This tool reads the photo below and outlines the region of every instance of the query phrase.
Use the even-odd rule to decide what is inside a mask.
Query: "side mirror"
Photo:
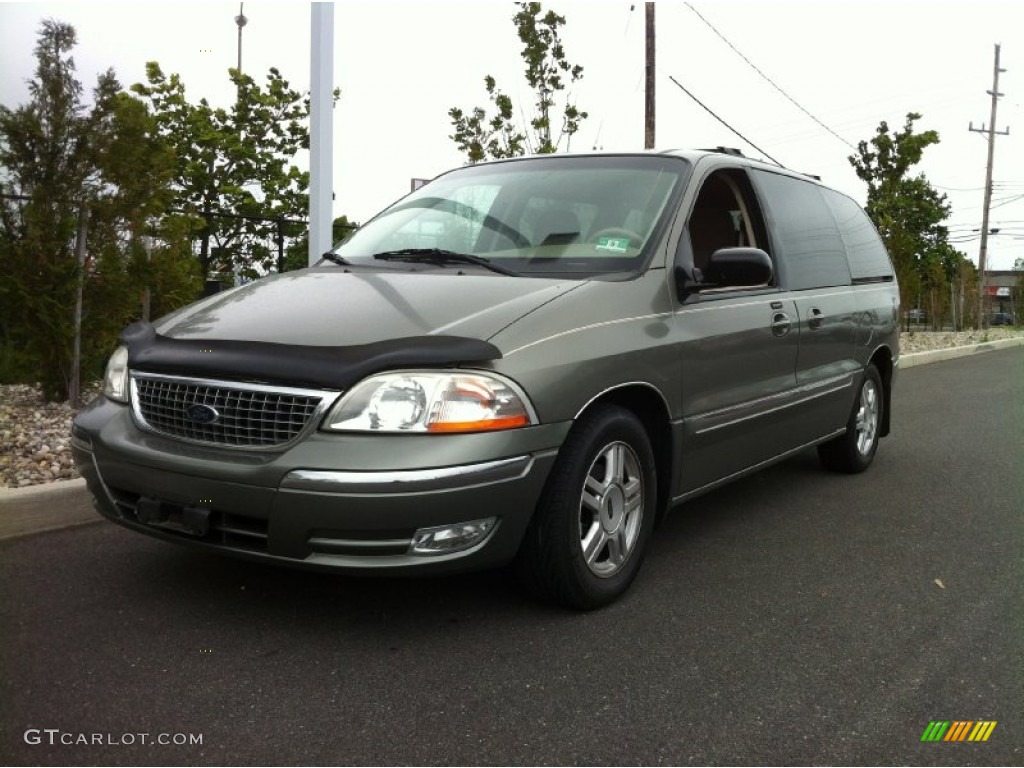
[[[769,283],[773,276],[773,267],[771,259],[766,252],[758,248],[740,247],[719,249],[711,254],[707,268],[703,272],[703,287],[750,287]]]

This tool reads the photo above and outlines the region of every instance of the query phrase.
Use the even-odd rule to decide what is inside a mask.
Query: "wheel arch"
[[[578,419],[594,407],[604,404],[616,405],[630,411],[640,420],[649,439],[654,456],[657,482],[656,522],[660,522],[668,511],[674,480],[675,460],[668,402],[661,391],[648,382],[637,381],[620,384],[594,395],[579,411],[573,419]]]

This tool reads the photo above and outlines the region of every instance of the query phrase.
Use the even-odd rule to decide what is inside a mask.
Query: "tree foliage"
[[[915,132],[914,123],[922,117],[919,113],[908,113],[903,130],[891,131],[887,123],[882,121],[871,141],[859,141],[857,154],[848,157],[857,174],[868,186],[866,211],[874,223],[893,260],[900,286],[903,307],[916,306],[927,295],[934,309],[929,315],[937,320],[946,306],[950,283],[959,280],[962,288],[966,279],[966,257],[948,243],[948,228],[944,224],[950,214],[950,207],[944,194],[938,192],[921,172],[912,176],[912,170],[920,161],[926,148],[939,142],[939,134],[933,130]]]
[[[192,277],[176,256],[181,248],[180,225],[172,221],[153,226],[167,201],[173,154],[154,134],[152,121],[144,106],[122,92],[112,69],[99,76],[88,106],[70,53],[77,41],[74,28],[56,20],[43,21],[35,50],[36,66],[26,105],[0,108],[0,237],[0,376],[40,381],[47,399],[64,399],[73,375],[74,307],[79,281],[83,280],[83,368],[97,374],[120,328],[140,311],[139,299],[146,284],[159,284],[156,301],[170,307],[185,299]],[[84,265],[79,265],[75,251],[78,217],[84,207],[91,212]],[[157,259],[139,258],[138,245],[143,232],[160,237]]]
[[[551,10],[544,13],[540,2],[517,2],[518,11],[512,18],[523,46],[521,55],[525,63],[525,79],[535,96],[533,116],[524,127],[515,121],[515,106],[510,96],[498,88],[495,78],[489,75],[483,81],[494,112],[489,116],[486,108],[474,107],[468,113],[457,107],[451,108],[448,113],[455,131],[450,137],[466,155],[469,163],[492,159],[519,156],[527,153],[553,153],[558,151],[563,142],[568,150],[572,137],[589,114],[578,109],[567,88],[583,77],[583,66],[569,64],[559,32],[567,19]]]
[[[189,213],[198,242],[200,269],[207,278],[236,271],[253,278],[276,264],[276,251],[261,244],[272,240],[277,233],[276,218],[303,218],[307,215],[309,175],[290,163],[298,151],[309,147],[308,121],[309,99],[291,87],[276,68],[270,68],[262,87],[251,77],[230,68],[229,75],[237,97],[229,108],[214,107],[204,98],[194,105],[187,98],[185,85],[178,74],[165,75],[157,62],[147,63],[147,84],[135,84],[131,89],[151,106],[160,136],[174,149],[177,161],[173,177],[173,208]]]

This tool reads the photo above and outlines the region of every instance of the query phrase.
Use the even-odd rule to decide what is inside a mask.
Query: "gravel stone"
[[[928,331],[907,332],[901,333],[900,346],[902,354],[908,354],[970,345],[1016,337],[1024,335],[1024,329],[1013,327],[1000,327],[989,329],[985,331],[975,331],[971,330],[958,332],[942,331],[938,332]]]
[[[20,487],[80,477],[73,465],[69,442],[71,423],[77,412],[67,403],[43,403],[39,386],[20,385],[0,385],[0,487]],[[88,402],[99,393],[101,387],[97,384],[83,391],[83,401]]]

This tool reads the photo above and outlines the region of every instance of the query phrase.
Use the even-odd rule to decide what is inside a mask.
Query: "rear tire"
[[[880,428],[883,420],[884,401],[882,380],[877,368],[872,364],[867,367],[847,425],[847,430],[845,434],[818,446],[819,457],[823,465],[830,470],[852,474],[863,472],[872,462],[878,446]]]
[[[579,610],[590,610],[609,604],[625,592],[638,573],[653,529],[657,494],[655,463],[648,436],[641,422],[632,412],[615,405],[601,405],[584,415],[571,430],[551,472],[517,558],[516,570],[528,589],[542,599]]]

